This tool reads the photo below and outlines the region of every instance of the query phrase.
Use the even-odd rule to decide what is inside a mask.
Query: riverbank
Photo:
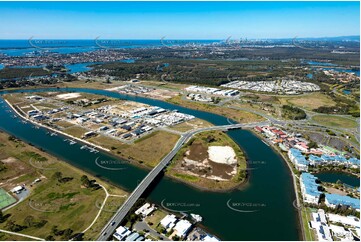
[[[84,239],[89,240],[94,239],[110,217],[111,214],[104,213],[101,208],[96,206],[97,202],[107,204],[106,195],[109,193],[119,196],[117,200],[119,205],[125,200],[119,197],[128,195],[124,191],[97,178],[92,175],[69,164],[37,148],[1,131],[0,136],[1,145],[0,150],[0,158],[3,169],[0,170],[1,178],[1,186],[9,190],[18,185],[25,184],[27,190],[30,195],[14,206],[2,212],[9,215],[6,221],[0,224],[0,228],[9,231],[13,230],[10,221],[22,227],[19,233],[30,234],[48,240],[52,238],[59,240],[66,240],[77,233],[84,232]],[[91,187],[87,187],[82,184],[82,176],[87,176],[87,179],[96,181]],[[58,234],[53,234],[52,229],[55,225],[59,231],[69,229],[65,238]],[[96,184],[100,184],[100,187],[96,188]],[[66,225],[62,221],[67,221]],[[6,238],[12,238],[10,235]]]
[[[269,147],[275,151],[282,159],[287,165],[291,174],[293,182],[294,191],[296,198],[296,204],[293,203],[293,205],[297,211],[298,216],[299,220],[299,224],[298,225],[302,233],[302,240],[307,240],[307,236],[306,235],[305,230],[309,230],[307,221],[303,221],[304,219],[302,215],[304,207],[303,206],[300,198],[301,190],[298,184],[299,184],[296,180],[300,178],[296,176],[295,172],[295,169],[292,164],[290,160],[286,157],[278,147],[276,147],[271,143],[263,136],[253,130],[249,130],[264,142],[269,145]]]
[[[20,109],[12,104],[6,99],[3,100],[22,118],[27,121],[56,133],[63,135],[79,142],[102,150],[115,157],[126,161],[141,168],[149,170],[156,166],[161,159],[168,153],[170,152],[176,142],[179,138],[179,136],[168,132],[162,131],[154,132],[137,140],[132,144],[124,144],[122,143],[118,145],[117,140],[101,136],[85,140],[70,134],[32,120],[26,117],[26,114]],[[228,192],[241,186],[247,178],[245,160],[243,153],[240,149],[227,135],[222,133],[225,140],[236,150],[238,160],[239,160],[236,170],[236,174],[228,181],[221,178],[207,178],[200,176],[196,176],[171,172],[172,169],[168,169],[165,175],[172,178],[185,183],[203,191],[220,192]],[[224,169],[224,165],[211,162],[218,167],[219,171],[221,165]],[[197,134],[198,136],[204,134]]]
[[[247,170],[246,159],[241,149],[227,134],[220,131],[207,131],[195,135],[186,143],[173,159],[171,164],[167,169],[167,174],[175,178],[181,179],[188,183],[206,190],[221,192],[230,191],[238,187],[245,182],[247,175]],[[219,150],[217,149],[227,149],[227,151]],[[213,153],[212,149],[218,150]]]
[[[159,205],[165,198],[167,202],[185,203],[199,203],[200,206],[192,207],[192,212],[199,214],[204,218],[202,225],[206,226],[212,234],[216,234],[223,240],[236,240],[240,238],[234,233],[241,225],[245,231],[242,235],[242,240],[299,240],[299,232],[296,227],[297,217],[292,204],[294,198],[291,179],[284,164],[276,154],[258,138],[249,131],[241,130],[231,130],[227,133],[244,151],[247,158],[252,161],[264,161],[253,166],[252,174],[249,178],[249,185],[240,190],[236,189],[228,193],[203,192],[169,178],[166,176],[158,181],[147,195],[148,200]],[[0,124],[3,129],[37,145],[73,164],[80,168],[88,171],[100,178],[125,188],[129,191],[133,190],[146,174],[144,170],[136,168],[126,163],[120,163],[119,167],[125,169],[115,171],[102,169],[92,162],[98,155],[100,160],[113,160],[104,151],[96,154],[79,149],[81,145],[77,144],[71,146],[63,141],[62,137],[46,135],[46,131],[42,129],[33,129],[31,124],[14,123],[14,119],[5,113],[10,109],[3,104],[3,119],[0,119]],[[137,97],[132,97],[99,90],[83,89],[62,89],[58,91],[75,92],[83,92],[99,94],[140,102],[186,113],[208,121],[215,125],[223,125],[228,124],[227,118],[217,115],[185,108],[163,102]],[[255,206],[265,205],[258,207],[260,212],[248,213],[240,213],[230,209],[228,205],[236,206],[250,202]],[[289,227],[281,234],[277,232],[278,226]],[[49,92],[57,89],[40,89],[36,91]],[[264,233],[257,233],[259,227],[263,227]],[[269,224],[267,218],[273,218],[274,223]],[[22,92],[37,92],[33,90],[22,90]],[[232,198],[233,203],[226,203]],[[219,220],[226,221],[220,224]],[[270,176],[273,179],[265,179]]]

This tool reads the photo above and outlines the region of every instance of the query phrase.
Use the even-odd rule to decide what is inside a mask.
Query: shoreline
[[[87,144],[100,149],[107,154],[117,159],[121,159],[136,167],[149,171],[153,169],[153,167],[150,167],[144,164],[140,164],[137,160],[130,160],[124,157],[116,155],[109,150],[103,147],[82,139],[63,132],[54,128],[48,126],[34,121],[26,117],[19,112],[7,99],[3,98],[4,100],[15,113],[21,118],[33,124],[41,127],[45,129],[50,130],[59,134],[70,138],[75,139],[81,143]],[[164,176],[174,180],[185,184],[193,188],[197,189],[201,191],[221,193],[227,193],[240,188],[248,183],[249,179],[249,175],[247,171],[246,179],[242,181],[235,184],[225,189],[220,189],[204,187],[195,184],[168,174],[167,172],[164,172]],[[120,186],[120,188],[128,192],[124,187]]]
[[[294,191],[297,203],[297,207],[299,208],[303,208],[300,202],[300,200],[298,192],[300,190],[297,184],[296,176],[293,171],[293,168],[284,155],[278,151],[274,145],[270,143],[263,137],[258,133],[253,130],[247,129],[254,134],[261,140],[269,146],[275,153],[281,157],[283,161],[287,164],[287,168],[288,167],[292,177],[292,182],[294,187]],[[299,226],[298,226],[301,232],[301,239],[304,241],[306,241],[305,231],[304,231],[302,214],[302,210],[295,208],[297,211]]]
[[[297,203],[299,207],[299,200],[297,192],[297,188],[295,176],[290,165],[286,160],[283,155],[278,152],[272,144],[270,144],[270,146],[274,152],[282,158],[287,164],[287,165],[291,171],[291,174],[293,178],[294,189],[295,195],[296,193]],[[298,210],[298,228],[299,226],[301,233],[300,232],[299,237],[301,234],[301,238],[305,238],[305,233],[303,227],[301,212],[302,211]],[[223,190],[220,192],[228,192],[247,185],[249,180],[249,174],[243,183],[235,185],[235,187],[227,191]],[[190,186],[194,188],[198,189],[200,188],[192,184],[184,181],[173,177],[168,175],[164,173],[166,177],[176,180]],[[147,170],[152,169],[144,165],[138,164],[134,162],[130,161],[128,161],[132,164],[139,167],[149,169]],[[254,134],[262,141],[265,140],[261,137],[251,129],[245,129],[248,130]],[[110,152],[111,151],[103,151],[108,154],[109,154],[113,157],[118,157]],[[15,108],[8,102],[6,103],[13,109]],[[48,129],[51,127],[49,127],[43,125],[41,126],[45,128]],[[122,188],[120,189],[125,189],[121,186],[117,185],[116,186]],[[213,190],[212,190],[209,192],[218,192]],[[104,180],[100,178],[102,180],[106,182],[110,181]],[[206,189],[199,189],[201,190],[206,191]],[[247,157],[246,153],[245,152],[245,157]],[[24,117],[21,114],[20,117]],[[35,122],[31,122],[36,124],[38,124]],[[81,143],[84,140],[80,140]],[[125,190],[127,192],[128,192],[126,188]],[[19,114],[17,111],[15,112]],[[111,183],[109,184],[113,184],[115,183]],[[66,136],[68,136],[67,133]]]

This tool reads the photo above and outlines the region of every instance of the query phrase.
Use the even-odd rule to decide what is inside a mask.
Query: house
[[[135,232],[126,237],[125,241],[136,241],[137,238],[141,236],[136,232]]]
[[[175,234],[179,237],[184,238],[189,230],[191,229],[192,225],[188,220],[181,220],[178,222],[177,223],[174,228]]]
[[[316,177],[309,173],[302,173],[300,177],[300,185],[304,203],[318,204],[321,193],[322,192],[318,191],[318,184],[316,183],[317,177]]]
[[[160,222],[160,223],[165,229],[172,228],[176,225],[175,224],[176,220],[177,220],[175,215],[171,214],[170,216],[169,214],[165,216]]]
[[[155,204],[151,205],[149,203],[145,203],[144,205],[139,208],[139,209],[135,211],[135,214],[139,215],[140,214],[144,217],[148,216],[149,215],[156,209],[154,205]]]
[[[130,234],[133,233],[126,227],[120,226],[115,230],[117,231],[113,234],[113,238],[114,237],[119,240],[123,240],[125,238]]]

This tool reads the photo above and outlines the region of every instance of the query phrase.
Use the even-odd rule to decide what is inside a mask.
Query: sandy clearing
[[[17,159],[13,157],[9,157],[0,161],[3,161],[1,162],[8,163],[12,163],[17,161]]]
[[[82,95],[79,93],[67,93],[63,94],[60,94],[56,96],[57,98],[65,100],[69,99],[76,98],[80,97]]]
[[[234,150],[232,147],[228,146],[209,146],[208,149],[209,159],[216,163],[232,165],[237,163],[236,155]]]

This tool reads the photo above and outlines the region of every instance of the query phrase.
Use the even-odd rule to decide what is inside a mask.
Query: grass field
[[[156,166],[161,160],[164,156],[170,152],[179,138],[179,135],[163,131],[156,131],[135,141],[134,144],[130,145],[126,144],[121,145],[119,150],[121,156],[127,159],[137,161],[147,166],[152,167]]]
[[[102,181],[46,153],[24,143],[18,140],[11,140],[7,134],[0,132],[0,143],[3,144],[0,148],[0,161],[4,164],[6,168],[0,171],[0,180],[4,189],[8,190],[17,185],[25,183],[31,194],[23,201],[3,213],[11,215],[4,223],[0,223],[0,229],[10,230],[15,229],[10,226],[13,223],[24,227],[18,232],[46,239],[65,240],[69,240],[68,236],[57,234],[54,229],[56,225],[57,230],[63,230],[68,229],[72,230],[69,236],[73,234],[81,232],[91,224],[100,208],[95,205],[102,202],[105,197],[105,193],[103,189],[94,190],[83,186],[81,180],[82,175],[87,175],[89,179],[94,179],[101,184],[112,194],[121,195],[127,195],[124,191]],[[112,214],[106,213],[102,211],[100,218],[85,235],[84,239],[93,241]],[[30,157],[36,159],[39,163],[34,166],[29,162]],[[125,198],[116,197],[118,207],[122,204]],[[42,180],[35,184],[31,184],[37,177]],[[111,205],[116,208],[114,200],[110,199]],[[61,171],[60,177],[54,173]],[[3,234],[3,238],[13,238]],[[43,169],[48,167],[52,169]]]
[[[312,120],[322,125],[327,126],[341,128],[354,128],[357,126],[357,122],[353,120],[346,118],[336,116],[328,115],[317,115],[312,117]]]
[[[248,112],[234,109],[230,108],[217,106],[195,102],[193,102],[186,100],[182,100],[181,96],[177,96],[166,100],[169,102],[189,108],[204,111],[213,113],[221,115],[234,120],[238,122],[243,123],[257,122],[264,121],[264,118],[258,115]]]
[[[71,126],[71,127],[64,129],[63,132],[64,132],[71,135],[75,137],[81,138],[84,134],[85,133],[89,131],[88,129],[83,128],[79,126]]]
[[[307,94],[293,97],[281,97],[277,98],[281,101],[281,104],[289,104],[310,110],[312,110],[318,108],[322,106],[333,106],[337,104],[331,99],[331,98],[324,94],[320,93],[309,93],[311,94]]]
[[[0,210],[7,207],[12,204],[16,202],[16,199],[7,193],[6,191],[1,188],[0,189]]]
[[[210,123],[200,119],[197,118],[186,122],[181,123],[171,127],[169,128],[175,130],[182,132],[185,132],[190,130],[200,128],[213,126]]]

